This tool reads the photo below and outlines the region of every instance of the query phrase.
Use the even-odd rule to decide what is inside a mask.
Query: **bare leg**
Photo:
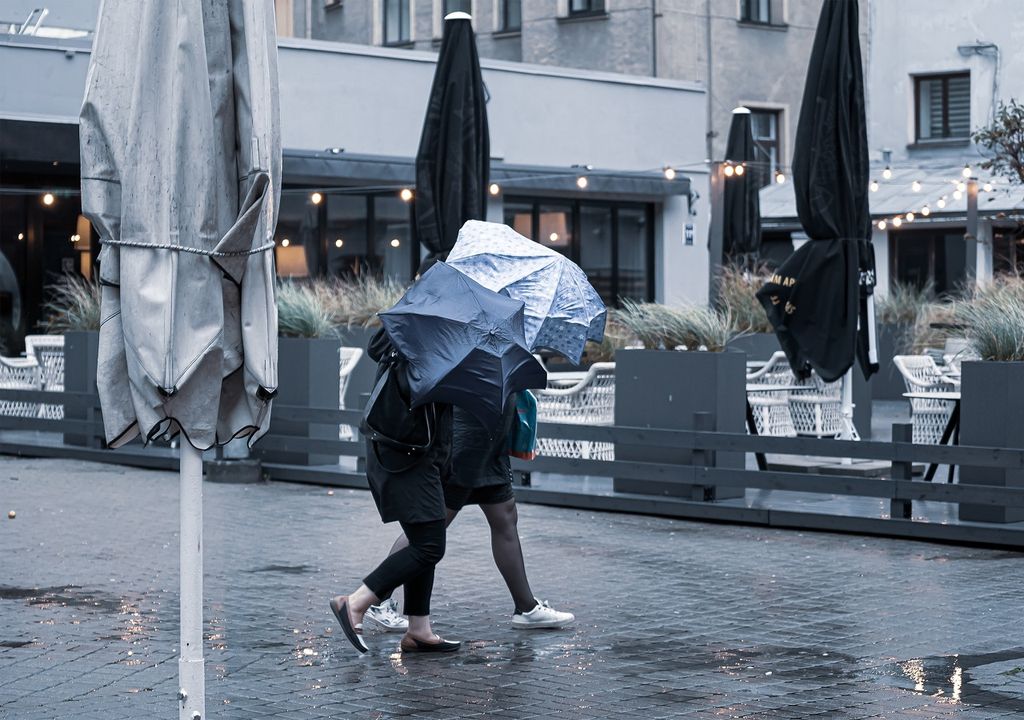
[[[536,600],[528,580],[517,527],[518,513],[514,499],[502,503],[480,505],[490,526],[492,552],[495,563],[511,594],[518,612],[528,612],[536,606]]]

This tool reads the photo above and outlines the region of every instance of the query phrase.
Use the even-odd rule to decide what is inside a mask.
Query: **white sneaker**
[[[371,620],[386,632],[404,632],[408,630],[408,620],[398,612],[397,602],[391,598],[379,604],[371,606],[365,613],[364,620]]]
[[[524,613],[517,612],[513,615],[511,623],[515,627],[521,629],[561,628],[575,620],[574,614],[555,610],[546,602],[538,600],[536,605],[531,611]]]

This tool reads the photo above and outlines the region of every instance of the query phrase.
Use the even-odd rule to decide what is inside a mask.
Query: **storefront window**
[[[582,269],[586,272],[591,283],[606,303],[615,304],[614,288],[613,238],[612,215],[612,208],[604,206],[591,206],[583,205],[580,210],[580,236],[579,263]]]
[[[573,236],[572,207],[560,205],[541,205],[539,211],[538,241],[551,248],[569,257],[573,257]]]
[[[643,208],[619,208],[617,212],[618,242],[617,287],[617,298],[641,301],[648,299],[648,287],[650,252],[648,239],[651,235],[647,210]]]
[[[383,275],[402,280],[408,280],[415,271],[414,262],[411,205],[394,196],[385,195],[374,197],[374,212],[375,228],[373,249],[377,268]]]
[[[931,230],[911,231],[903,230],[890,233],[892,279],[897,282],[922,288],[931,283],[937,295],[957,293],[966,277],[966,249],[963,230],[951,230]]]
[[[370,216],[368,207],[371,199],[364,195],[351,195],[327,194],[326,234],[327,244],[327,272],[329,276],[350,278],[365,273],[371,269],[368,260],[368,220]]]
[[[507,200],[504,204],[504,223],[512,228],[519,234],[534,240],[533,223],[533,203],[521,203]]]
[[[311,202],[308,193],[284,192],[281,199],[278,222],[275,237],[276,242],[275,257],[278,276],[284,278],[303,278],[315,275],[319,262],[320,242],[318,228],[318,208]]]

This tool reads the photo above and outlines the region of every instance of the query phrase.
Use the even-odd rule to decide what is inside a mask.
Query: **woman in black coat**
[[[434,578],[434,569],[445,553],[446,516],[442,479],[450,464],[452,427],[451,406],[436,405],[427,409],[434,419],[434,441],[418,461],[411,463],[408,455],[367,437],[367,479],[383,522],[398,521],[409,542],[401,551],[392,553],[366,577],[357,590],[349,595],[338,595],[331,599],[330,606],[350,642],[362,653],[368,650],[362,636],[362,621],[367,609],[390,596],[399,585],[404,585],[405,614],[410,618],[400,647],[406,652],[449,652],[459,649],[460,643],[442,639],[433,633],[430,623],[430,601]],[[394,350],[385,333],[380,330],[370,343],[369,356],[379,363],[378,380],[387,369],[386,361]],[[403,371],[396,375],[404,381]]]

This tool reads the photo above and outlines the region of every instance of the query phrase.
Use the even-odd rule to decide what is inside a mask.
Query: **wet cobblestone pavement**
[[[380,525],[368,493],[281,484],[239,486],[206,484],[207,709],[209,718],[611,718],[934,718],[1024,717],[1024,556],[1008,552],[836,535],[791,532],[522,506],[521,529],[531,578],[538,595],[578,614],[571,630],[526,633],[507,626],[510,602],[490,559],[483,515],[471,508],[453,526],[435,592],[435,620],[440,633],[467,643],[455,657],[402,657],[395,635],[369,634],[370,654],[356,658],[336,628],[325,601],[331,593],[347,590],[386,552],[396,530]],[[0,459],[0,718],[12,720],[175,717],[177,614],[177,480],[174,474],[66,461]]]

